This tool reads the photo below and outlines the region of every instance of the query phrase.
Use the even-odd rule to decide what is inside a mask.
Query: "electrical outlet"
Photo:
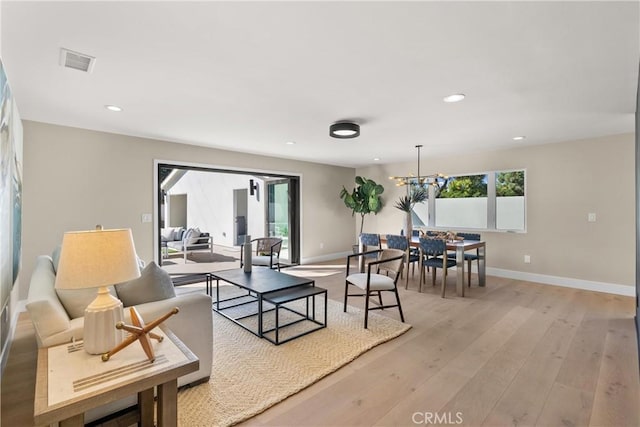
[[[146,213],[145,213],[141,215],[141,222],[144,223],[151,223],[153,219],[152,214]]]
[[[324,249],[324,244],[322,241],[320,244],[320,249]]]
[[[596,222],[596,213],[588,213],[588,222]]]
[[[530,255],[524,255],[524,263],[529,264],[531,263],[531,259]]]

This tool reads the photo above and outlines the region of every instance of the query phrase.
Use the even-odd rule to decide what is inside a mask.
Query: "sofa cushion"
[[[199,228],[192,228],[194,229],[189,229],[184,236],[183,240],[185,241],[187,246],[193,245],[198,243],[199,237],[201,234]]]
[[[209,241],[209,236],[210,236],[208,232],[205,232],[201,233],[198,240],[197,239],[197,244],[207,244]]]
[[[56,293],[60,301],[71,319],[83,317],[85,309],[96,297],[98,292],[98,288],[90,288],[86,289],[55,289]],[[108,286],[108,290],[113,296],[117,296],[114,286]]]
[[[167,227],[169,228],[162,228],[161,231],[161,236],[163,240],[167,241],[171,241],[176,240],[175,238],[176,232],[176,228],[172,227]]]
[[[175,297],[175,291],[169,274],[158,266],[155,262],[150,262],[142,271],[140,277],[127,282],[116,285],[116,290],[119,298],[125,307],[136,305],[144,303],[162,300]]]

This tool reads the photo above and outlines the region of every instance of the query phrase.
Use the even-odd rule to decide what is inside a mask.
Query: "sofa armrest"
[[[27,303],[26,307],[35,329],[39,348],[43,346],[44,342],[50,337],[56,334],[64,331],[68,329],[70,325],[70,319],[60,304],[55,305],[52,300],[42,299]]]
[[[57,295],[54,287],[55,279],[55,273],[52,260],[49,256],[43,255],[37,258],[35,267],[30,282],[28,297],[26,306],[35,329],[39,347],[42,347],[44,342],[50,337],[68,329],[70,325],[70,319],[66,311],[62,305]]]
[[[137,305],[136,308],[145,321],[149,322],[165,314],[176,306],[181,311],[164,322],[187,347],[199,358],[200,362],[198,371],[179,378],[177,382],[179,386],[209,377],[211,373],[213,344],[212,317],[211,297],[201,293],[188,293],[164,300]],[[125,321],[130,322],[130,311],[125,307]]]

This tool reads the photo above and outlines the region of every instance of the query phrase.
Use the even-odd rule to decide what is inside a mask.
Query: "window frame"
[[[481,175],[487,175],[487,228],[449,227],[436,226],[436,220],[437,214],[436,205],[435,188],[429,185],[428,210],[428,228],[436,230],[478,231],[509,233],[527,233],[527,192],[528,188],[527,181],[527,168],[514,168],[512,169],[503,169],[474,173],[468,173],[451,175],[448,177],[459,177]],[[496,177],[498,173],[513,172],[518,172],[520,171],[524,172],[524,210],[523,214],[524,218],[524,228],[516,230],[512,229],[500,229],[496,228],[497,221],[496,218],[497,212]]]

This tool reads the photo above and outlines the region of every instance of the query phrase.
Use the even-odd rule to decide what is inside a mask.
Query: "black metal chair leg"
[[[396,298],[399,311],[401,320],[404,324],[404,318],[402,309],[398,292],[397,287],[393,289],[394,290]]]
[[[364,328],[367,329],[368,327],[368,322],[369,302],[369,291],[367,288],[365,295],[365,315]]]
[[[347,311],[347,307],[348,289],[349,283],[347,282],[345,282],[345,288],[344,305],[344,310],[342,311],[346,312]]]

